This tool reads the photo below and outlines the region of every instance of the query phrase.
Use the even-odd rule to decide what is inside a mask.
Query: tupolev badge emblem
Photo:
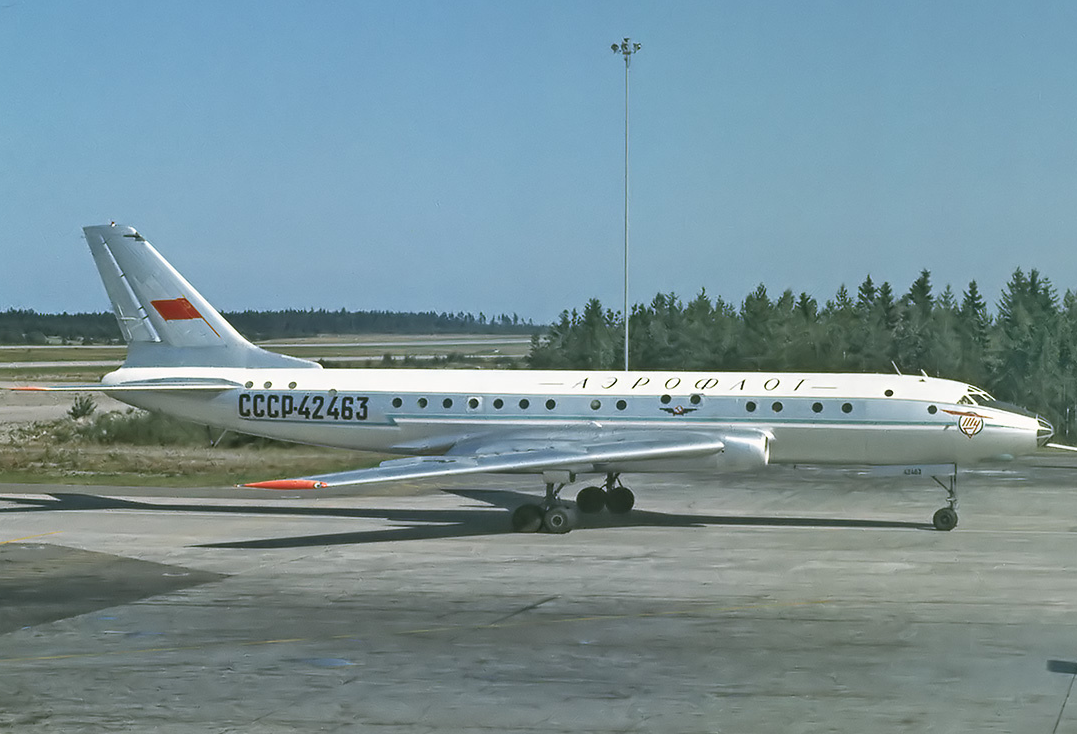
[[[984,418],[974,413],[966,413],[958,416],[958,426],[962,433],[971,438],[980,432],[984,426]]]

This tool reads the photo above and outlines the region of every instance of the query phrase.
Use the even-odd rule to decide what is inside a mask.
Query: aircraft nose
[[[1037,443],[1040,447],[1044,445],[1054,436],[1054,429],[1052,425],[1042,417],[1037,416],[1038,425],[1037,436]]]

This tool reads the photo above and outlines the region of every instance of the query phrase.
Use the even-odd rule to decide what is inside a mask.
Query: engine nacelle
[[[657,473],[701,473],[710,474],[760,470],[769,464],[771,435],[761,431],[730,431],[719,435],[725,447],[721,452],[707,454],[694,457],[690,456],[668,459],[626,462],[622,464],[613,464],[593,468],[598,471]]]
[[[760,431],[751,431],[723,436],[725,447],[723,452],[712,457],[718,471],[723,472],[750,471],[762,469],[768,465],[770,456],[770,436]]]

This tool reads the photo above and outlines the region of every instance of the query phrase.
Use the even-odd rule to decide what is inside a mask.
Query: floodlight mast
[[[639,51],[642,47],[640,43],[633,42],[627,37],[619,44],[615,43],[611,45],[612,52],[623,54],[625,65],[625,134],[624,138],[625,160],[624,185],[624,308],[623,312],[624,326],[624,371],[629,371],[629,322],[630,318],[628,288],[629,198],[629,70],[632,55]]]

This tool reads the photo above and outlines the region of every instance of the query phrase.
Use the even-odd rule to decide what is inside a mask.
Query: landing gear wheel
[[[513,512],[512,519],[512,527],[515,532],[530,533],[538,532],[542,528],[543,522],[543,511],[539,506],[532,504],[524,504],[519,507]]]
[[[556,506],[546,511],[543,523],[548,531],[555,534],[563,534],[569,532],[575,524],[574,514],[567,508],[563,506]]]
[[[580,512],[588,514],[598,513],[606,507],[607,501],[606,493],[601,487],[593,486],[584,487],[577,495],[576,500],[576,505]]]
[[[935,528],[940,531],[951,531],[958,523],[958,516],[954,509],[948,507],[940,509],[934,514],[932,522]]]
[[[635,498],[631,490],[622,486],[617,486],[607,491],[606,504],[610,512],[614,514],[624,514],[629,512],[634,505]]]

